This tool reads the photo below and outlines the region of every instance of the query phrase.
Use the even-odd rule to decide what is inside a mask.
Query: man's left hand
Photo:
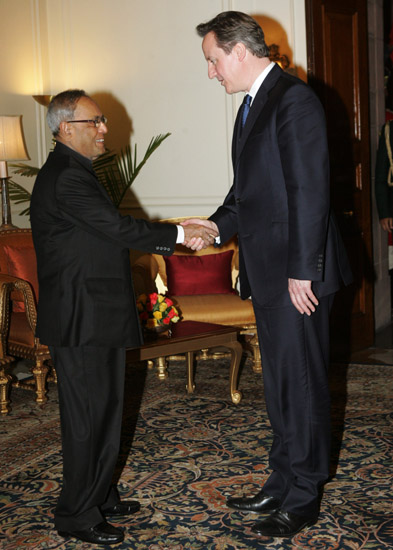
[[[288,278],[288,288],[291,300],[296,309],[302,314],[306,313],[309,317],[315,311],[318,304],[319,303],[311,288],[311,281],[307,280],[301,280]]]

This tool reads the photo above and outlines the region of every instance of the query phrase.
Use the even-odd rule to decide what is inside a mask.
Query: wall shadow
[[[287,33],[280,22],[266,15],[260,14],[250,14],[258,23],[264,32],[266,44],[269,46],[274,45],[278,45],[280,55],[288,56],[289,66],[283,70],[285,70],[305,81],[307,81],[307,74],[304,68],[293,63],[293,51],[289,44],[288,40]]]
[[[361,225],[357,218],[363,215],[361,202],[362,198],[356,186],[356,170],[361,158],[355,158],[358,149],[348,110],[338,91],[315,77],[310,76],[309,83],[321,100],[326,115],[330,165],[331,209],[341,234],[351,267],[354,280],[352,284],[342,288],[336,293],[330,319],[331,341],[331,364],[329,374],[332,408],[332,428],[331,477],[336,474],[343,438],[347,396],[347,373],[353,347],[357,335],[352,333],[356,316],[364,315],[364,306],[362,302],[365,290],[365,284],[373,284],[376,278],[373,262],[365,242]]]
[[[91,94],[92,99],[98,104],[101,110],[108,120],[108,132],[105,136],[105,143],[107,149],[118,154],[129,145],[133,146],[131,139],[134,132],[132,120],[123,104],[110,92],[100,91]],[[148,219],[150,218],[136,195],[130,186],[126,193],[125,199],[133,204],[140,214],[137,217]],[[127,211],[123,211],[122,214],[127,214]]]

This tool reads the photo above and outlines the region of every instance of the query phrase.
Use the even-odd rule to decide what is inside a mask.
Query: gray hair
[[[60,128],[60,124],[61,122],[73,119],[78,100],[83,97],[88,97],[84,90],[73,89],[62,92],[53,97],[48,107],[47,116],[46,116],[48,125],[54,137],[58,135]]]
[[[254,18],[244,13],[235,11],[227,11],[219,14],[208,22],[199,24],[195,29],[200,37],[205,37],[210,31],[215,34],[217,44],[227,55],[231,52],[236,43],[243,43],[250,52],[258,58],[269,57],[269,49],[265,42],[263,30]]]

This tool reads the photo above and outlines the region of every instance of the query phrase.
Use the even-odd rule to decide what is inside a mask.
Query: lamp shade
[[[30,160],[29,158],[24,139],[22,123],[22,115],[2,115],[0,118],[0,161]]]

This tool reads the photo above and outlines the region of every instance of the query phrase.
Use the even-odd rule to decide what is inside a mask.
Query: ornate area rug
[[[333,365],[331,371],[334,435],[331,481],[326,485],[319,520],[316,525],[290,539],[269,539],[254,537],[249,529],[261,516],[230,511],[225,505],[227,496],[257,493],[267,476],[267,451],[272,440],[264,405],[262,377],[253,372],[248,361],[243,366],[239,382],[244,397],[238,406],[230,402],[228,377],[229,359],[199,361],[196,372],[196,391],[191,396],[185,392],[186,370],[184,361],[172,361],[169,368],[170,378],[162,382],[142,364],[128,366],[119,487],[122,498],[139,498],[142,504],[140,512],[130,518],[115,522],[126,530],[126,541],[114,548],[145,550],[219,550],[276,549],[348,550],[393,548],[393,415],[392,411],[393,367],[377,365]],[[56,386],[51,385],[48,404],[41,409],[35,406],[32,393],[18,389],[12,392],[12,414],[1,418],[0,474],[1,490],[0,513],[0,547],[6,550],[61,549],[87,550],[95,546],[62,538],[53,530],[52,513],[57,498],[61,476],[60,435]]]

